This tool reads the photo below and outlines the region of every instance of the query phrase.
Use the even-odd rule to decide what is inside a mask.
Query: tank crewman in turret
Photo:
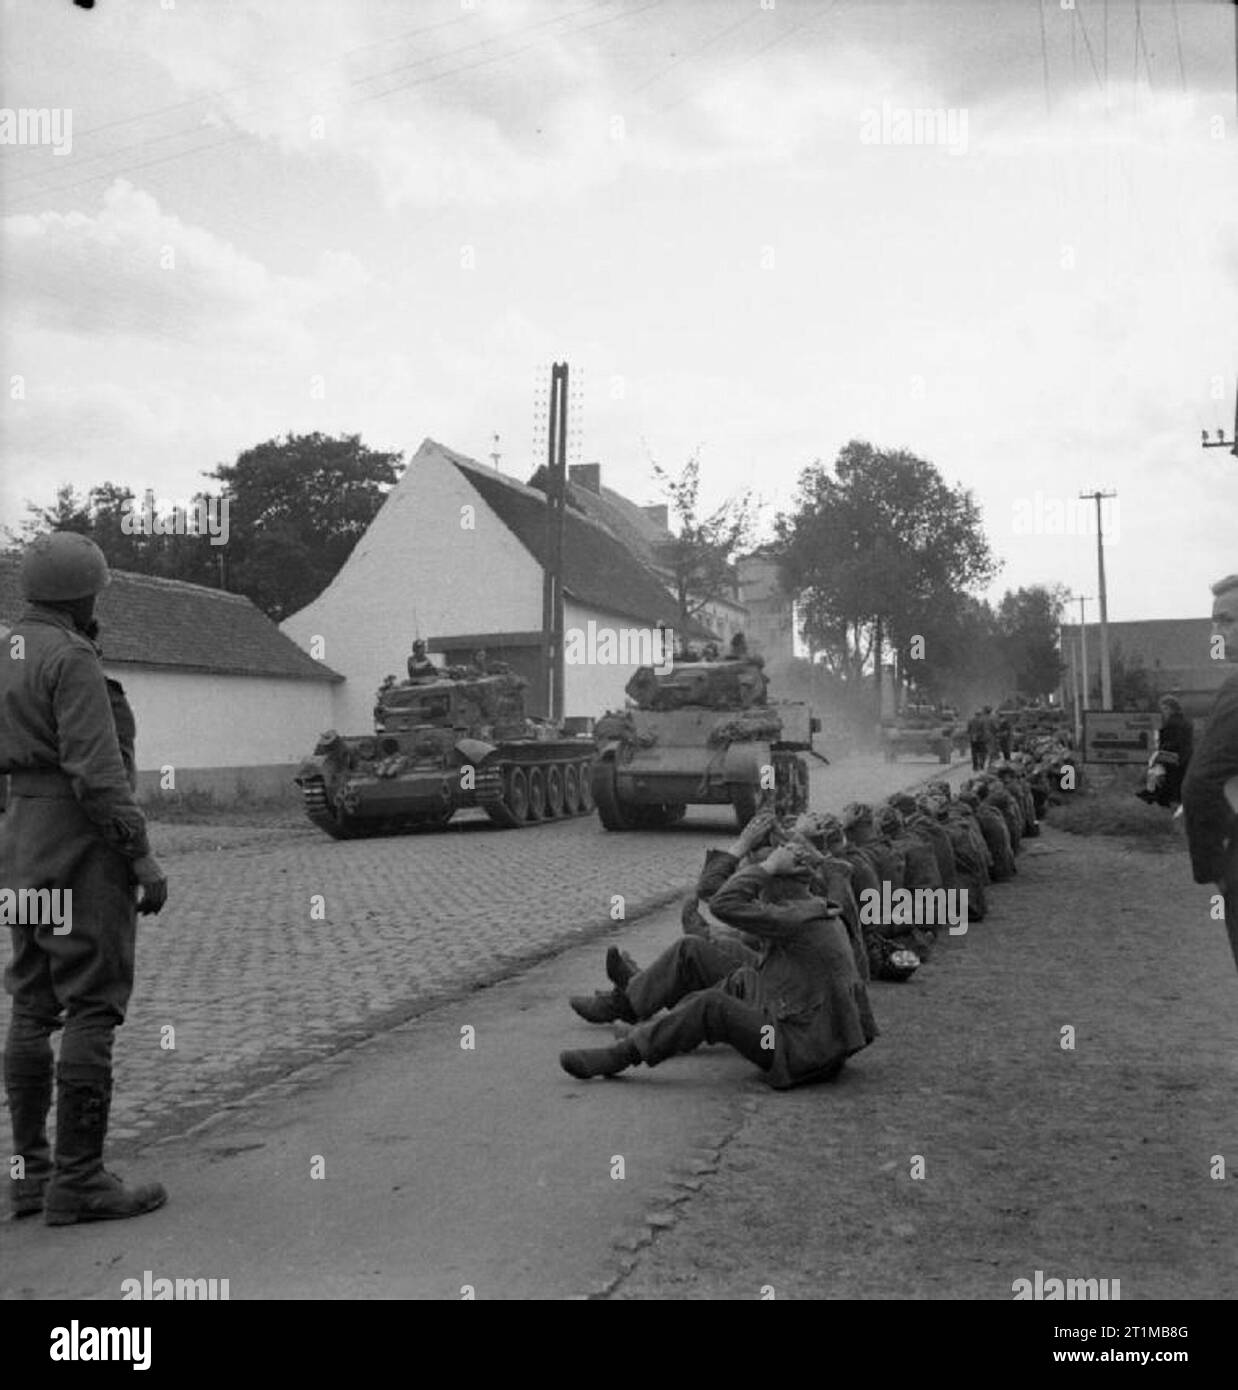
[[[429,658],[426,651],[426,644],[423,639],[419,638],[414,640],[411,653],[407,660],[407,671],[409,680],[416,680],[438,676],[438,669]]]
[[[44,1213],[48,1225],[130,1217],[154,1210],[167,1200],[158,1183],[130,1189],[102,1166],[111,1099],[114,1029],[123,1022],[133,983],[137,913],[159,913],[167,899],[166,877],[150,851],[144,818],[133,797],[133,714],[119,685],[106,681],[95,644],[94,600],[110,580],[106,559],[93,541],[73,533],[53,533],[31,541],[22,555],[19,582],[28,605],[0,652],[0,774],[10,774],[12,797],[0,834],[0,886],[9,889],[47,889],[67,897],[63,924],[23,923],[11,926],[13,956],[5,978],[13,1003],[3,1066],[16,1154],[24,1160],[23,1172],[11,1174],[10,1204],[16,1217]],[[45,1128],[53,1089],[52,1031],[64,1026],[56,1073],[57,1129],[54,1158]]]

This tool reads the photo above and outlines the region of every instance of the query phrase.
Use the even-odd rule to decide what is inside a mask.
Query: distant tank
[[[595,747],[589,738],[566,736],[552,725],[525,715],[524,680],[503,669],[478,670],[456,667],[434,676],[383,685],[374,713],[375,734],[355,737],[328,731],[296,773],[310,820],[336,838],[344,839],[445,825],[460,808],[480,807],[500,826],[510,828],[592,813],[591,769]]]
[[[962,751],[966,741],[966,729],[961,727],[953,711],[922,704],[907,706],[894,718],[883,721],[881,729],[884,756],[887,762],[895,762],[899,756],[935,756],[941,764],[950,764],[955,751]]]
[[[688,804],[732,805],[742,827],[767,798],[780,813],[797,813],[808,806],[808,753],[813,734],[821,726],[804,703],[768,704],[765,677],[760,662],[748,659],[680,663],[663,675],[648,667],[639,668],[626,688],[633,707],[604,715],[594,727],[597,755],[592,774],[593,795],[602,823],[609,831],[669,826],[683,818]]]

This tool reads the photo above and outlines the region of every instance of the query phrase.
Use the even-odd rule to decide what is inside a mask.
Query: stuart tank
[[[807,807],[812,736],[821,726],[805,703],[768,703],[766,677],[758,659],[678,662],[666,673],[642,666],[627,685],[629,708],[602,716],[593,729],[598,752],[592,771],[592,793],[603,825],[612,831],[668,826],[682,819],[689,804],[731,805],[742,827],[763,803],[772,805],[779,814],[797,813]]]
[[[374,735],[344,736],[333,730],[325,733],[296,775],[310,820],[335,838],[343,839],[443,826],[462,808],[480,807],[501,827],[514,828],[590,813],[593,809],[590,773],[595,749],[590,738],[565,735],[555,726],[525,714],[525,680],[504,669],[453,668],[397,683],[390,677],[377,694]]]

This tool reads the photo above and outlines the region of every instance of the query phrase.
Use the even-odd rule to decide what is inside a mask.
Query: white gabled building
[[[478,647],[528,679],[528,709],[535,714],[547,713],[542,670],[542,558],[546,543],[546,495],[426,438],[344,565],[321,596],[282,623],[283,632],[347,678],[334,692],[334,727],[348,734],[371,729],[375,693],[388,673],[402,680],[412,639],[422,636],[439,662],[467,661]],[[584,648],[570,634],[603,633],[652,633],[661,622],[674,627],[675,602],[659,578],[609,530],[568,505],[564,525],[565,648]],[[565,665],[564,714],[574,718],[593,718],[624,703],[624,687],[641,661],[570,661]],[[592,653],[606,655],[595,640]],[[702,629],[686,635],[700,640]]]

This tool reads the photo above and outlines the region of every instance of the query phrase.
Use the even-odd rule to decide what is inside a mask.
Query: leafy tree
[[[31,516],[22,526],[25,538],[50,529],[73,530],[93,537],[115,568],[218,587],[244,594],[277,622],[310,602],[329,584],[373,519],[402,468],[401,455],[371,450],[356,435],[333,438],[321,435],[289,436],[271,440],[242,452],[233,465],[220,465],[207,476],[222,485],[217,493],[199,492],[191,502],[227,503],[227,542],[216,546],[209,535],[194,535],[183,519],[170,534],[147,534],[132,519],[146,503],[125,486],[105,481],[82,497],[70,486],[61,486],[51,507],[28,506]]]
[[[979,509],[968,490],[947,485],[934,465],[905,451],[882,451],[855,439],[842,448],[831,472],[818,462],[801,474],[795,509],[775,520],[781,564],[786,588],[799,596],[803,635],[814,651],[823,652],[835,670],[847,670],[856,681],[867,667],[879,671],[888,649],[895,654],[904,672],[929,655],[926,628],[946,629],[945,617],[957,604],[958,596],[988,581],[997,568],[981,529]]]
[[[677,524],[677,533],[657,549],[659,562],[671,573],[672,590],[678,606],[678,623],[685,628],[713,599],[734,597],[736,582],[734,563],[740,554],[751,547],[757,506],[750,490],[728,500],[708,515],[701,515],[699,495],[700,477],[699,457],[694,454],[676,478],[651,459],[651,466]]]
[[[230,539],[228,544],[229,588],[247,595],[277,622],[306,605],[326,588],[370,525],[402,469],[401,454],[373,451],[355,435],[333,438],[317,433],[269,440],[241,453],[233,465],[220,465],[209,476],[220,482],[229,506]]]
[[[1005,593],[999,607],[998,616],[1007,663],[1014,674],[1014,689],[1019,694],[1033,698],[1046,696],[1059,687],[1063,667],[1058,650],[1059,628],[1068,593],[1060,584],[1050,587],[1034,585]]]

